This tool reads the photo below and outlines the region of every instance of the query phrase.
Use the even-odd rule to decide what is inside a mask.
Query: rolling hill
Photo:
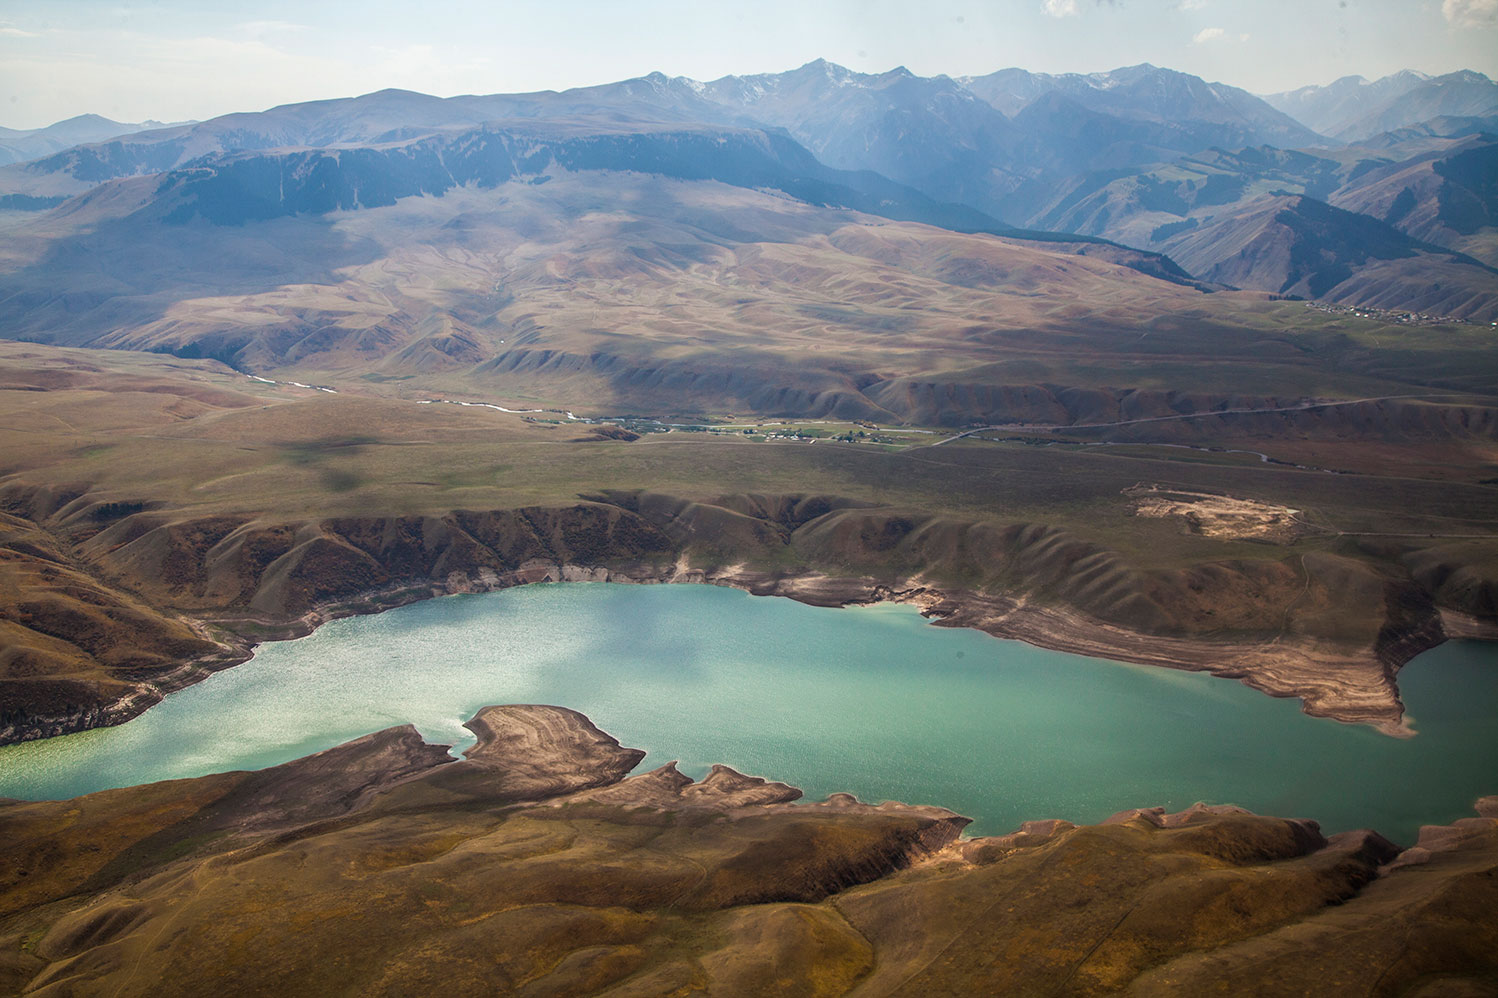
[[[104,141],[112,138],[155,129],[173,127],[160,122],[121,123],[95,114],[83,114],[38,129],[18,129],[0,128],[0,165],[37,159],[82,144]]]
[[[1498,315],[1498,276],[1492,269],[1491,142],[1413,134],[1362,147],[1289,151],[1265,143],[1229,152],[1208,142],[1309,142],[1318,136],[1248,93],[1148,65],[1083,77],[1004,72],[971,79],[856,73],[820,60],[790,72],[700,82],[658,74],[575,91],[441,98],[400,91],[291,105],[116,138],[1,169],[1,209],[0,288],[12,335],[72,345],[110,345],[220,358],[243,369],[335,377],[418,378],[481,393],[523,384],[554,400],[700,413],[716,398],[733,410],[957,423],[1032,418],[1059,389],[1123,391],[1131,381],[1116,353],[1134,329],[1180,337],[1168,349],[1206,357],[1226,338],[1281,336],[1286,319],[1254,308],[1262,296],[1203,296],[1224,287],[1487,321]],[[1016,230],[984,208],[1041,199]],[[1086,370],[1065,353],[1111,358]],[[1200,315],[1192,333],[1172,315]]]
[[[571,169],[548,157],[502,183],[496,177],[379,203],[391,189],[369,184],[370,161],[349,154],[311,166],[292,154],[296,170],[274,157],[232,158],[223,173],[200,169],[108,184],[16,232],[0,287],[16,336],[72,345],[116,346],[215,357],[245,370],[411,378],[487,391],[519,389],[581,405],[672,411],[735,410],[902,418],[869,395],[881,382],[924,374],[951,381],[957,371],[1003,362],[1025,341],[1024,354],[1060,356],[1077,337],[1103,345],[1115,331],[1209,302],[1211,295],[1119,265],[1131,252],[1099,243],[1053,243],[957,232],[789,198],[784,192],[636,171]],[[1031,374],[988,371],[968,378],[978,384],[1030,383]],[[563,157],[598,152],[591,140],[554,147]],[[261,180],[250,191],[285,195],[257,199],[240,183],[241,170]],[[742,148],[725,152],[735,169],[748,169]],[[999,396],[970,419],[1001,411]],[[1218,321],[1242,327],[1229,306]],[[298,178],[279,187],[282,165]],[[293,212],[312,203],[326,211]]]
[[[1236,151],[1213,150],[1141,170],[1097,171],[1055,189],[1050,203],[1029,220],[1032,225],[1092,234],[1165,253],[1204,280],[1338,302],[1489,321],[1498,315],[1498,228],[1494,228],[1494,143],[1489,135],[1454,139],[1408,136],[1388,146],[1299,151],[1263,147]],[[1264,237],[1264,221],[1288,224],[1276,237]]]

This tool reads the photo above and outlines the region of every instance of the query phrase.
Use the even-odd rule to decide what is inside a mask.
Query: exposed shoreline
[[[1023,821],[1011,833],[967,838],[968,818],[941,806],[862,802],[843,792],[808,801],[799,787],[717,765],[696,781],[670,763],[638,773],[643,756],[568,707],[519,704],[483,706],[464,723],[477,740],[458,760],[406,723],[262,770],[228,772],[41,802],[3,802],[13,861],[0,870],[0,910],[6,993],[158,991],[272,993],[346,988],[352,963],[373,967],[372,980],[426,993],[449,985],[456,966],[466,992],[516,980],[493,960],[497,938],[525,972],[557,970],[545,993],[591,994],[622,980],[638,995],[679,992],[704,979],[722,994],[761,993],[856,958],[853,993],[1204,993],[1223,980],[1288,982],[1296,992],[1378,993],[1380,981],[1489,980],[1494,962],[1492,908],[1498,840],[1498,798],[1480,798],[1471,812],[1401,845],[1368,828],[1327,835],[1312,818],[1263,816],[1232,805],[1129,807],[1090,825],[1057,819]],[[1071,988],[1080,965],[1105,986]]]
[[[1094,620],[1078,612],[1039,605],[1022,597],[995,596],[929,585],[918,579],[895,585],[868,578],[835,577],[816,572],[773,574],[738,565],[694,569],[683,557],[669,567],[643,563],[620,567],[592,566],[533,560],[510,572],[453,573],[445,580],[424,580],[364,593],[353,599],[324,603],[291,620],[255,614],[224,614],[185,619],[220,651],[182,664],[105,707],[59,716],[38,716],[0,728],[0,746],[126,723],[177,691],[250,659],[259,642],[305,637],[326,622],[351,616],[373,614],[439,596],[490,592],[543,582],[611,582],[627,584],[711,584],[755,594],[781,596],[812,606],[841,607],[889,602],[913,604],[936,626],[965,627],[1050,650],[1235,679],[1271,697],[1301,699],[1303,713],[1351,724],[1368,724],[1387,736],[1406,738],[1416,735],[1405,714],[1394,675],[1407,661],[1453,637],[1498,641],[1498,625],[1445,611],[1436,625],[1400,635],[1376,659],[1274,641],[1257,647],[1140,633]]]

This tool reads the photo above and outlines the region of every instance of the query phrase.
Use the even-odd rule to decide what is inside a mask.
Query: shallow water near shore
[[[1368,826],[1411,845],[1420,826],[1471,816],[1474,798],[1498,790],[1498,651],[1490,644],[1452,641],[1419,657],[1400,673],[1401,690],[1419,736],[1407,740],[1299,713],[1299,701],[1273,699],[1231,681],[1190,673],[1088,659],[926,623],[913,607],[893,605],[828,610],[709,585],[550,584],[426,601],[372,616],[333,621],[305,639],[261,645],[251,661],[177,693],[126,725],[0,749],[0,798],[57,799],[113,787],[277,764],[392,725],[412,722],[429,741],[465,747],[474,739],[461,723],[486,703],[552,703],[579,709],[624,744],[649,751],[638,773],[673,759],[697,778],[715,761],[799,786],[813,799],[844,790],[864,800],[939,804],[975,819],[972,834],[1002,833],[1039,817],[1095,822],[1125,807],[1161,805],[1175,811],[1198,801],[1239,804],[1259,813],[1314,818],[1329,832]]]

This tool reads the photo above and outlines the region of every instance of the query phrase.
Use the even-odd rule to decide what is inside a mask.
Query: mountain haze
[[[31,161],[0,167],[0,219],[13,237],[1,279],[17,330],[65,342],[89,328],[110,327],[117,342],[238,356],[246,341],[225,329],[157,338],[172,302],[216,291],[327,283],[328,268],[309,247],[342,246],[330,259],[378,257],[394,243],[381,229],[406,200],[440,201],[466,191],[492,192],[498,203],[526,203],[525,225],[539,224],[540,201],[517,195],[525,185],[561,184],[568,217],[581,217],[580,187],[564,181],[586,175],[601,192],[635,189],[616,174],[725,185],[817,208],[1038,242],[1046,252],[1115,264],[1182,286],[1227,287],[1487,320],[1498,316],[1492,143],[1480,133],[1442,137],[1433,121],[1456,127],[1464,118],[1427,119],[1359,146],[1341,146],[1243,90],[1146,64],[1098,74],[1035,74],[1013,69],[973,78],[919,77],[902,68],[866,75],[818,59],[793,71],[697,81],[660,74],[567,91],[440,98],[399,90],[284,106],[87,142]],[[1349,80],[1287,101],[1321,122],[1401,107],[1405,116],[1480,110],[1481,102],[1450,95],[1482,90],[1478,73],[1430,79],[1406,73],[1374,85]],[[216,276],[187,264],[174,276],[91,248],[157,244],[172,230],[226,261]],[[277,247],[278,222],[294,219],[307,246]],[[659,219],[627,202],[613,207],[648,231]],[[777,275],[777,293],[805,294],[800,270]],[[721,234],[735,243],[760,244],[766,235],[753,225]],[[254,364],[285,363],[282,347],[266,347]],[[493,355],[483,344],[458,352],[479,362]],[[485,224],[514,229],[510,220],[484,209]],[[451,224],[475,225],[467,200]],[[425,315],[405,315],[401,329],[425,328]],[[668,265],[686,272],[700,247]],[[108,271],[93,282],[75,268],[81,265]],[[363,211],[372,217],[353,226],[344,216]],[[447,246],[441,229],[425,237]]]
[[[1463,71],[1432,77],[1409,69],[1371,82],[1356,76],[1345,77],[1325,86],[1310,86],[1266,96],[1263,100],[1313,129],[1344,142],[1356,142],[1439,118],[1480,118],[1498,115],[1498,85],[1479,72]]]
[[[1452,140],[1421,135],[1376,145],[1290,151],[1267,147],[1207,151],[1138,170],[1097,171],[1072,178],[1047,190],[1051,200],[1025,220],[1034,227],[1086,233],[1168,254],[1201,279],[1341,302],[1399,308],[1491,321],[1498,312],[1498,229],[1495,225],[1494,138],[1480,134]],[[1297,266],[1268,247],[1283,245],[1278,237],[1265,240],[1258,220],[1287,212],[1298,235],[1280,234],[1299,246]],[[1347,281],[1371,265],[1379,259],[1378,275]]]
[[[1321,137],[1312,129],[1245,90],[1145,63],[1102,73],[1050,75],[1011,68],[983,76],[961,78],[961,84],[1011,118],[1048,94],[1060,94],[1088,110],[1138,122],[1152,122],[1168,126],[1170,136],[1182,152],[1211,145],[1247,145],[1270,144],[1287,147],[1311,144]]]
[[[653,169],[619,169],[617,135],[550,140],[484,131],[464,134],[462,148],[392,147],[399,171],[364,150],[238,154],[215,166],[110,182],[15,231],[0,297],[15,318],[11,334],[58,344],[143,349],[218,358],[244,371],[297,373],[297,380],[368,376],[469,392],[517,394],[628,411],[741,411],[945,422],[1047,411],[1056,404],[1038,382],[1067,383],[1065,344],[1082,339],[1108,351],[1120,330],[1176,311],[1208,308],[1214,317],[1186,330],[1167,320],[1154,344],[1182,336],[1203,346],[1244,320],[1139,253],[1099,242],[1021,239],[960,232],[786,196],[787,178],[751,139],[799,150],[790,139],[746,132],[743,142],[718,145],[722,135],[663,131],[647,149]],[[1042,329],[1057,337],[1025,347],[1060,362],[1004,369],[1008,342],[1029,342]],[[414,185],[397,198],[386,182],[392,175]],[[1125,371],[1112,374],[1086,376],[1106,390]],[[729,181],[701,176],[715,162]],[[751,177],[753,151],[766,171]],[[640,135],[623,136],[639,154]]]
[[[961,200],[991,213],[999,200],[1025,180],[1061,175],[1095,163],[1148,163],[1165,151],[1190,152],[1216,145],[1309,143],[1319,137],[1246,92],[1149,65],[1076,79],[1029,74],[1032,91],[1066,98],[1031,108],[1022,122],[984,98],[988,82],[1020,71],[963,81],[917,77],[900,67],[883,74],[859,74],[819,59],[790,72],[723,78],[707,83],[655,74],[617,83],[566,91],[440,99],[403,91],[383,91],[363,97],[289,105],[87,146],[0,173],[0,192],[48,196],[77,193],[105,179],[171,169],[200,156],[227,151],[385,142],[407,138],[423,130],[458,128],[511,119],[697,123],[783,128],[833,168],[877,171],[941,200]],[[1113,133],[1104,149],[1077,149],[1077,117],[1105,121]]]
[[[120,123],[95,114],[83,114],[43,128],[24,130],[0,128],[0,165],[36,159],[81,144],[102,141],[111,138],[153,129],[171,127],[160,122]]]

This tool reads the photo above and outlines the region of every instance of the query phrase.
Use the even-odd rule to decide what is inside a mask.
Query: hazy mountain
[[[982,207],[1019,182],[1028,165],[1022,158],[1023,139],[1006,117],[946,76],[919,78],[901,67],[882,74],[859,74],[820,59],[791,72],[719,79],[704,86],[703,95],[740,114],[771,126],[783,127],[829,165],[845,169],[872,169],[944,199],[961,200]]]
[[[1174,159],[1185,149],[1203,156],[1222,148],[1208,145],[1204,136],[1189,137],[1185,125],[1114,116],[1088,108],[1058,91],[1052,91],[1038,98],[1018,113],[1015,122],[1051,154],[1048,172],[1028,181],[994,207],[1002,216],[1032,224],[1055,203],[1058,191],[1068,190],[1078,178],[1103,176],[1108,179],[1124,176],[1144,166]]]
[[[1008,68],[986,76],[961,78],[964,86],[1013,118],[1048,95],[1060,95],[1091,111],[1124,120],[1166,126],[1166,131],[1152,133],[1172,143],[1165,147],[1188,153],[1211,146],[1275,145],[1288,148],[1313,144],[1321,137],[1314,131],[1245,90],[1168,69],[1143,64],[1102,73],[1049,75]]]
[[[1035,226],[1053,226],[1062,231],[1124,235],[1136,245],[1148,245],[1199,223],[1201,214],[1284,190],[1324,199],[1344,183],[1345,164],[1334,159],[1266,146],[1232,153],[1216,149],[1145,168],[1097,171],[1072,179],[1052,189],[1053,199],[1028,221]]]
[[[1377,296],[1413,294],[1400,308],[1437,300],[1400,275],[1411,268],[1426,277],[1444,264],[1457,268],[1447,285],[1474,289],[1453,305],[1458,315],[1487,315],[1493,280],[1477,262],[1441,252],[1434,243],[1491,263],[1498,258],[1489,154],[1478,151],[1485,139],[1437,134],[1485,118],[1454,116],[1479,109],[1486,78],[1472,72],[1431,79],[1407,73],[1372,84],[1353,79],[1296,92],[1293,103],[1325,114],[1400,119],[1447,109],[1356,146],[1336,146],[1246,91],[1147,65],[1088,75],[1045,75],[1012,70],[961,80],[917,77],[904,69],[862,75],[819,59],[790,72],[726,77],[707,83],[659,74],[569,91],[440,98],[394,89],[353,98],[302,103],[84,143],[31,162],[0,167],[0,207],[39,211],[115,179],[154,176],[151,185],[103,186],[56,210],[70,217],[133,203],[130,213],[174,225],[200,218],[219,225],[372,207],[563,170],[621,170],[779,191],[797,200],[965,231],[1014,232],[1006,223],[1112,241],[1147,251],[1107,248],[1110,259],[1171,280],[1188,279],[1163,253],[1187,246],[1199,277],[1282,293],[1320,293],[1377,259],[1388,284]],[[1355,210],[1398,231],[1388,236],[1344,215]],[[1361,254],[1356,244],[1376,231],[1382,256]],[[1248,256],[1227,270],[1222,247],[1247,248]],[[1299,246],[1293,266],[1275,254]],[[1274,198],[1309,198],[1266,210]]]
[[[1415,238],[1466,253],[1490,265],[1498,266],[1498,141],[1491,136],[1474,136],[1437,150],[1361,172],[1326,198],[1336,206],[1380,219]]]
[[[1498,114],[1498,85],[1480,73],[1465,70],[1434,77],[1408,70],[1370,82],[1360,77],[1345,77],[1325,86],[1311,86],[1264,97],[1267,102],[1318,131],[1346,142],[1355,142],[1438,118],[1482,118]]]
[[[1010,213],[1014,191],[1089,169],[1157,161],[1164,156],[1222,145],[1309,143],[1320,137],[1245,91],[1146,65],[1089,76],[1049,76],[1008,71],[977,78],[916,77],[902,67],[883,74],[859,74],[821,59],[788,73],[724,78],[705,85],[700,93],[744,118],[785,128],[831,166],[876,170],[943,200],[963,201],[1002,217]],[[1018,90],[1028,96],[1024,101],[995,98]]]
[[[199,217],[217,225],[240,225],[248,221],[388,206],[405,197],[441,196],[458,187],[491,188],[523,176],[545,183],[548,171],[629,171],[685,180],[712,180],[738,187],[776,190],[810,204],[866,211],[893,219],[920,221],[959,231],[1005,231],[1007,226],[967,206],[941,204],[870,171],[841,171],[828,168],[783,132],[702,125],[633,125],[629,128],[535,122],[434,132],[411,139],[359,146],[238,152],[202,158],[152,178],[148,196],[134,213],[178,225]],[[58,210],[63,214],[87,214],[96,203],[116,203],[121,189],[104,184]]]
[[[1370,137],[1357,142],[1357,146],[1364,149],[1388,149],[1395,152],[1404,151],[1413,154],[1421,147],[1436,149],[1442,147],[1442,143],[1433,140],[1462,138],[1475,135],[1498,135],[1498,112],[1484,116],[1441,116]]]
[[[1471,139],[1405,143],[1420,150],[1407,159],[1384,159],[1377,150],[1346,148],[1326,153],[1257,148],[1231,153],[1217,149],[1141,170],[1101,171],[1070,180],[1055,191],[1052,201],[1028,222],[1039,227],[1087,233],[1166,254],[1203,280],[1309,297],[1329,295],[1352,304],[1373,304],[1373,298],[1390,307],[1485,319],[1498,310],[1498,275],[1478,263],[1498,263],[1498,235],[1492,177],[1495,145],[1489,140]],[[1338,287],[1375,263],[1385,285],[1368,282]],[[1451,270],[1447,277],[1432,276],[1444,266]]]
[[[1047,413],[1081,351],[1124,352],[1104,383],[1131,384],[1136,328],[1154,331],[1146,352],[1178,348],[1246,356],[1264,329],[1240,318],[1241,305],[1116,265],[1117,247],[972,235],[792,198],[779,189],[799,146],[782,134],[663,130],[654,134],[544,135],[539,127],[525,134],[480,129],[445,147],[428,138],[383,149],[245,152],[159,176],[115,180],[13,230],[0,259],[0,299],[10,336],[69,345],[144,349],[218,358],[248,370],[313,382],[332,375],[421,381],[433,391],[535,397],[564,389],[621,411],[748,411],[965,422],[1006,412]],[[394,199],[394,181],[424,186],[426,192]],[[622,169],[618,142],[631,146],[636,168]],[[686,175],[717,172],[746,186]]]
[[[1139,170],[1099,171],[1071,179],[1051,189],[1051,200],[1024,221],[1037,227],[1094,234],[1142,247],[1159,248],[1169,236],[1196,226],[1212,213],[1270,194],[1300,194],[1372,216],[1417,239],[1466,253],[1491,263],[1498,259],[1498,232],[1490,231],[1496,211],[1492,160],[1498,140],[1484,134],[1452,139],[1410,134],[1401,141],[1323,151],[1289,151],[1266,147],[1236,151],[1212,150]]]
[[[659,74],[646,78],[568,92],[440,98],[394,88],[361,96],[284,105],[260,112],[246,112],[75,146],[55,155],[0,170],[0,192],[48,196],[77,194],[104,180],[171,170],[200,158],[228,152],[386,144],[446,130],[459,130],[501,120],[528,120],[613,122],[629,126],[665,122],[715,122],[725,117],[721,108],[699,101],[682,100],[681,89]]]
[[[80,144],[105,140],[114,137],[167,126],[160,122],[120,123],[95,114],[83,114],[40,129],[22,130],[0,128],[0,165],[36,159]]]
[[[233,114],[194,125],[85,145],[21,166],[0,169],[0,195],[58,196],[78,193],[103,180],[176,168],[205,155],[241,150],[387,143],[431,132],[506,120],[607,120],[623,125],[660,122],[783,128],[833,168],[877,171],[942,201],[961,201],[994,215],[1018,187],[1106,166],[1141,164],[1215,145],[1304,144],[1318,137],[1244,91],[1147,65],[1086,77],[1029,76],[1052,100],[1031,100],[1013,120],[982,97],[996,78],[1012,78],[1016,70],[967,81],[918,77],[901,68],[881,74],[859,74],[820,59],[790,72],[699,81],[657,75],[570,91],[441,99],[403,91],[385,91],[356,98],[287,105],[262,112]]]
[[[902,67],[883,74],[859,74],[821,59],[788,73],[724,78],[705,85],[701,93],[746,118],[785,128],[831,166],[874,169],[943,200],[963,201],[1012,222],[1026,198],[1025,189],[1090,169],[1154,162],[1166,156],[1221,145],[1309,143],[1319,137],[1245,91],[1144,65],[1091,76],[1054,77],[1011,70],[977,78],[916,77]],[[1008,93],[1024,93],[1024,100],[1000,98]]]
[[[36,161],[0,170],[0,187],[6,192],[47,196],[77,194],[105,180],[158,173],[218,154],[275,149],[347,147],[396,143],[440,131],[468,128],[496,119],[567,116],[551,94],[440,98],[401,90],[386,90],[362,96],[278,106],[265,111],[236,113],[205,121],[81,145]],[[638,111],[654,111],[651,121],[662,119],[659,109],[638,101]],[[592,110],[601,111],[598,101],[589,101]]]
[[[1314,130],[1329,136],[1344,129],[1353,122],[1367,115],[1373,108],[1395,100],[1432,79],[1428,75],[1411,70],[1405,70],[1371,82],[1360,76],[1346,76],[1326,85],[1310,85],[1289,91],[1266,95],[1262,98],[1274,107]]]
[[[1005,140],[1013,131],[1006,118],[946,78],[922,79],[902,70],[866,77],[820,61],[790,72],[751,77],[726,77],[710,84],[658,74],[611,84],[561,92],[442,99],[401,91],[385,91],[356,98],[282,106],[264,112],[227,115],[195,126],[86,146],[0,173],[0,192],[47,196],[78,193],[108,178],[171,170],[203,155],[240,150],[378,143],[404,139],[436,129],[462,128],[503,120],[604,120],[622,123],[691,122],[784,128],[834,168],[878,171],[944,200],[960,199],[981,207],[995,185],[1001,190],[1014,184],[996,164],[1012,158]]]
[[[1350,141],[1442,117],[1487,117],[1498,114],[1498,85],[1481,73],[1462,71],[1434,78],[1393,100],[1386,101],[1336,133],[1337,137]]]
[[[1161,241],[1182,264],[1199,277],[1224,284],[1334,302],[1488,321],[1498,319],[1498,270],[1409,237],[1383,222],[1303,196],[1270,195],[1242,204]]]

